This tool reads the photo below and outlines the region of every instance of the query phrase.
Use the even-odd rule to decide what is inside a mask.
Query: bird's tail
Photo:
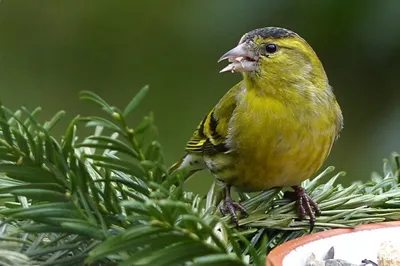
[[[178,161],[172,165],[171,166],[168,170],[168,174],[172,174],[176,172],[178,170],[185,170],[186,173],[184,179],[186,180],[196,172],[206,168],[202,156],[199,155],[187,154],[184,156]]]
[[[181,166],[183,162],[185,157],[183,157],[178,161],[174,163],[174,164],[170,166],[168,170],[168,174],[171,174],[177,170],[180,169]]]

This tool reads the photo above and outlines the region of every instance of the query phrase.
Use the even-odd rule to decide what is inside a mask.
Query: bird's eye
[[[267,44],[265,48],[266,52],[270,54],[275,53],[277,50],[277,46],[274,44]]]

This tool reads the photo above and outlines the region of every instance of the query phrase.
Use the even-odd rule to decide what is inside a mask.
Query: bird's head
[[[253,30],[245,34],[240,40],[237,46],[223,55],[218,62],[227,59],[231,62],[228,66],[222,69],[221,72],[242,72],[245,78],[258,82],[281,83],[292,83],[302,79],[309,82],[322,82],[322,80],[327,80],[325,72],[319,59],[309,44],[297,34],[292,31],[286,29],[274,27],[267,27]]]

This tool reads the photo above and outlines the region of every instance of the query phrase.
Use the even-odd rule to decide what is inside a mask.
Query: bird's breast
[[[328,109],[324,106],[299,106],[271,97],[247,94],[238,100],[237,106],[230,123],[228,142],[237,155],[236,162],[236,180],[236,186],[245,188],[247,190],[260,190],[278,186],[290,186],[299,184],[303,180],[309,178],[325,161],[335,137],[335,123],[326,113]]]

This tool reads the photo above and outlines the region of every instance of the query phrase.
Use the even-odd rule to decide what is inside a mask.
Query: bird
[[[206,168],[225,188],[225,197],[219,209],[224,216],[230,214],[233,222],[237,224],[240,217],[236,214],[247,215],[247,211],[240,203],[233,200],[231,196],[232,187],[239,191],[248,192],[264,191],[273,188],[291,187],[294,191],[298,217],[302,220],[308,215],[312,231],[317,217],[322,212],[316,203],[301,186],[301,182],[312,177],[320,168],[326,160],[343,127],[343,115],[329,82],[322,64],[312,47],[294,31],[278,27],[265,27],[250,31],[242,36],[237,46],[222,55],[218,62],[227,60],[231,63],[219,72],[241,73],[243,79],[231,88],[216,104],[201,121],[186,145],[184,156],[169,168],[170,173],[184,169],[191,175]]]

